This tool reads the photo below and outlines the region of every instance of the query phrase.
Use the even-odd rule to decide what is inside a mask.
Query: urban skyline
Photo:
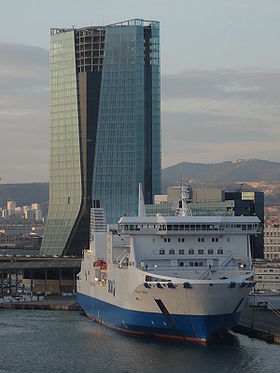
[[[161,21],[163,37],[162,44],[162,103],[163,167],[183,161],[212,162],[242,158],[258,158],[279,161],[279,106],[278,101],[280,81],[279,64],[279,53],[275,45],[279,31],[278,15],[280,10],[280,4],[274,1],[268,7],[260,1],[254,2],[254,7],[247,1],[239,1],[229,5],[217,0],[211,4],[174,1],[175,15],[170,15],[168,2],[162,1],[160,8],[157,0],[149,2],[149,13],[142,3],[122,1],[118,10],[110,11],[110,1],[97,8],[85,1],[88,10],[87,14],[77,13],[74,1],[69,1],[63,12],[53,12],[54,2],[50,2],[39,14],[38,4],[32,1],[34,12],[27,13],[21,33],[17,32],[24,19],[15,18],[16,25],[8,24],[1,35],[0,42],[1,57],[0,62],[2,83],[0,92],[2,133],[0,144],[3,154],[0,163],[2,183],[48,180],[48,94],[48,29],[58,24],[69,26],[75,25],[103,24],[118,19],[129,19],[136,15],[146,18],[156,18]],[[11,14],[10,4],[6,3],[2,13]],[[17,1],[19,12],[23,4]],[[8,16],[3,21],[10,20]]]

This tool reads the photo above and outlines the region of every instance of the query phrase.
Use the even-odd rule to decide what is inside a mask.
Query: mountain
[[[280,183],[280,162],[276,162],[254,159],[247,160],[227,161],[219,163],[211,163],[207,164],[199,163],[182,162],[173,166],[166,168],[162,170],[162,182],[164,191],[168,185],[174,185],[180,178],[187,179],[193,179],[200,182],[208,183],[230,183],[239,182],[239,183],[248,181],[251,182],[259,182],[263,181]]]
[[[49,183],[26,183],[24,184],[0,184],[0,206],[5,207],[8,200],[16,201],[18,206],[29,205],[34,202],[43,203],[48,202],[49,196]]]

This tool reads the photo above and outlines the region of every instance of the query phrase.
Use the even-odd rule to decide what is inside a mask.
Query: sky
[[[232,1],[218,0],[106,0],[102,2],[93,0],[58,0],[54,1],[14,0],[8,1],[0,0],[1,7],[0,22],[0,176],[2,183],[48,181],[49,170],[48,65],[49,31],[50,27],[81,27],[93,25],[103,25],[131,18],[155,19],[161,21],[162,122],[162,150],[163,168],[182,161],[209,163],[230,160],[254,158],[280,161],[280,104],[280,51],[279,47],[280,27],[280,0],[236,0]]]

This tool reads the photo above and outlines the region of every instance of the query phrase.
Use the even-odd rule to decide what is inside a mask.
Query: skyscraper
[[[106,26],[75,29],[51,29],[50,69],[50,205],[44,237],[40,254],[51,255],[71,254],[78,255],[88,245],[89,229],[89,213],[93,203],[99,203],[104,208],[108,223],[116,222],[123,215],[133,215],[137,213],[137,204],[138,182],[143,184],[145,203],[152,203],[153,195],[160,193],[161,183],[160,89],[159,22],[135,19]]]

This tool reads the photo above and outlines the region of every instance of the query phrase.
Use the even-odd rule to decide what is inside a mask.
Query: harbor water
[[[66,312],[31,310],[0,310],[0,372],[22,373],[35,372],[131,372],[248,372],[280,372],[280,346],[249,338],[245,336],[229,333],[207,347],[176,342],[165,341],[149,338],[125,336],[87,319],[78,312]]]

